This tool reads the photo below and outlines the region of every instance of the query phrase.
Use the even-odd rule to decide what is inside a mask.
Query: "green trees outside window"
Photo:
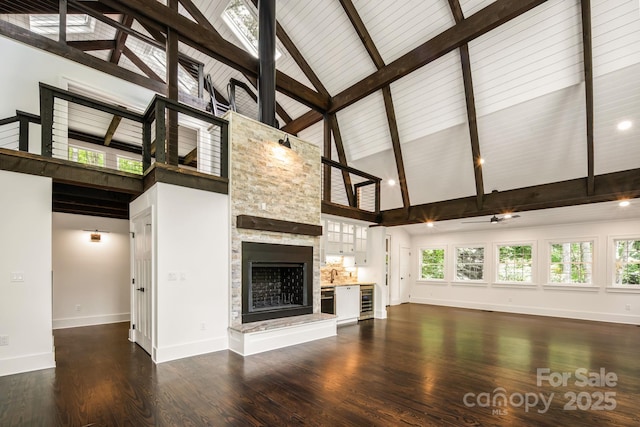
[[[421,270],[420,279],[425,280],[443,280],[445,277],[445,249],[421,249]]]
[[[68,148],[68,158],[73,161],[84,164],[105,167],[105,153],[78,147],[70,146]]]
[[[456,249],[456,279],[458,280],[467,281],[472,280],[476,281],[484,279],[484,247],[460,247]]]
[[[550,282],[564,284],[592,284],[593,248],[593,241],[581,241],[579,242],[572,242],[552,243],[550,249]]]
[[[615,246],[615,285],[640,285],[640,240],[617,240],[614,242]]]
[[[532,283],[532,245],[505,245],[498,247],[497,281],[502,282],[517,282]]]
[[[142,175],[143,172],[142,167],[142,162],[137,160],[127,158],[118,156],[117,161],[117,168],[118,170],[132,173]]]

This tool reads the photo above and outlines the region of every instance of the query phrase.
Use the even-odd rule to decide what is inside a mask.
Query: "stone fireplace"
[[[242,242],[242,323],[247,323],[313,313],[313,247],[307,246],[285,245],[266,243]]]

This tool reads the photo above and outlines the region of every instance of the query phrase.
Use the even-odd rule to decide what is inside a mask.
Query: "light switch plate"
[[[24,282],[24,272],[11,272],[10,275],[10,281],[13,282]]]

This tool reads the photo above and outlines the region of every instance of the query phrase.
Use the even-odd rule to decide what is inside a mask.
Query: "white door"
[[[133,288],[133,306],[134,312],[132,317],[133,323],[133,333],[134,341],[149,354],[151,354],[152,342],[152,268],[152,236],[151,215],[135,218],[134,221],[134,235],[133,239],[134,255]]]
[[[410,294],[410,276],[411,278],[410,269],[410,260],[411,254],[409,248],[404,248],[400,248],[400,257],[399,261],[400,265],[400,302],[405,303],[409,302]]]

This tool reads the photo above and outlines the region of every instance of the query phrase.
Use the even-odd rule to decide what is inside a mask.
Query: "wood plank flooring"
[[[0,426],[280,426],[299,425],[322,426],[429,426],[639,426],[638,399],[640,395],[640,327],[633,326],[487,312],[412,304],[390,307],[388,320],[370,320],[339,328],[339,336],[244,358],[226,351],[155,365],[146,353],[127,341],[127,323],[55,331],[57,369],[0,377]],[[583,368],[592,376],[602,368],[618,376],[615,386],[581,386],[575,370]],[[552,378],[565,371],[571,374],[566,385],[553,386],[547,380],[537,386],[536,368],[549,368]],[[551,400],[547,411],[541,400],[534,406],[534,394]],[[571,393],[576,395],[575,411],[563,408],[571,405]],[[527,409],[522,399],[528,399],[531,404]],[[495,398],[502,392],[507,401]]]

